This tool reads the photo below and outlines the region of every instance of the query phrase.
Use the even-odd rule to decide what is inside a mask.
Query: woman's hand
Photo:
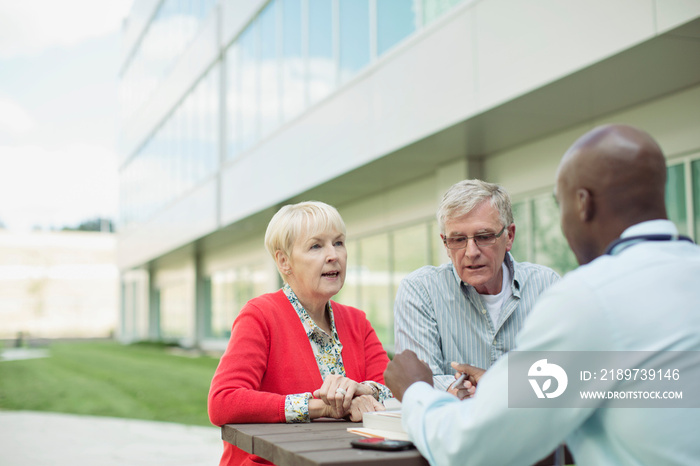
[[[357,382],[349,378],[338,375],[330,375],[325,378],[322,386],[313,393],[313,396],[320,399],[334,410],[333,417],[339,418],[345,416],[350,409],[353,398],[363,395],[371,395],[373,391],[371,387]]]
[[[384,411],[385,407],[380,403],[371,395],[362,395],[353,399],[352,400],[349,415],[349,420],[353,422],[362,422],[362,414],[365,412]]]
[[[323,417],[339,419],[343,417],[344,413],[338,414],[335,408],[327,404],[320,399],[310,399],[308,404],[309,416],[310,419],[315,419]]]

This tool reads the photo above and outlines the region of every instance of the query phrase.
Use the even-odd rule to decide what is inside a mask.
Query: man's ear
[[[512,248],[515,236],[516,225],[513,223],[507,227],[506,232],[507,236],[506,247],[506,251],[510,251]]]
[[[594,200],[592,194],[588,189],[584,188],[579,188],[576,192],[577,209],[579,217],[582,222],[589,222],[593,218],[595,213],[595,209]]]

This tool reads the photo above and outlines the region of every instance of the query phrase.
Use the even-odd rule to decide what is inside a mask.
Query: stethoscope
[[[613,250],[619,246],[626,243],[636,243],[651,241],[687,241],[694,244],[694,241],[689,237],[682,235],[658,234],[649,234],[647,235],[642,235],[620,238],[612,242],[605,250],[605,254],[610,255],[614,255]],[[628,247],[633,245],[631,244]]]

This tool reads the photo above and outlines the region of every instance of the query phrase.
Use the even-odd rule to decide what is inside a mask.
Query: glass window
[[[193,113],[191,136],[192,134],[192,159],[189,164],[189,168],[191,172],[188,178],[193,186],[205,177],[206,173],[205,167],[209,158],[208,135],[207,124],[209,123],[208,98],[210,73],[208,73],[198,86],[193,104],[192,115]]]
[[[343,287],[333,300],[346,305],[361,308],[359,279],[361,267],[360,262],[360,248],[359,241],[355,240],[346,241],[347,257],[346,277]]]
[[[430,250],[431,250],[430,264],[436,266],[449,262],[449,256],[448,256],[440,234],[440,229],[437,220],[433,220],[429,225]]]
[[[361,239],[359,281],[361,287],[360,300],[360,307],[367,315],[380,340],[386,345],[393,345],[394,338],[393,333],[393,296],[391,292],[391,274],[389,256],[390,247],[389,242],[389,235],[385,233]]]
[[[187,126],[187,134],[186,152],[183,161],[183,183],[185,187],[184,191],[190,190],[196,180],[196,171],[195,160],[203,155],[199,150],[199,114],[200,103],[203,97],[203,81],[199,82],[195,91],[188,99],[186,104]]]
[[[376,0],[377,18],[377,54],[381,55],[403,39],[413,33],[416,29],[416,13],[414,7],[414,0]]]
[[[258,22],[254,21],[241,35],[239,41],[240,52],[239,59],[240,98],[239,102],[240,106],[240,149],[245,150],[251,146],[257,141],[258,121],[258,86],[259,82],[258,67]]]
[[[329,94],[335,88],[335,69],[333,53],[333,24],[332,2],[325,0],[308,0],[308,90],[310,102],[316,102]]]
[[[203,20],[215,4],[213,0],[208,0],[200,2],[177,0],[164,0],[161,4],[133,55],[123,76],[124,87],[129,89],[129,95],[124,108],[123,117],[127,118],[144,104],[165,78],[179,57],[196,36]]]
[[[173,185],[170,160],[176,154],[178,146],[176,120],[171,117],[164,126],[164,140],[163,151],[158,151],[156,164],[161,174],[161,181],[158,187],[158,194],[156,199],[154,199],[157,203],[161,205],[165,203],[167,199],[173,197],[173,192],[172,185]]]
[[[360,70],[369,64],[370,58],[369,15],[369,7],[368,0],[340,0],[339,23],[340,33],[340,77],[343,82],[348,80]]]
[[[195,12],[194,7],[195,2],[185,1],[180,1],[179,10],[180,8],[180,15],[181,28],[180,33],[185,38],[189,39],[195,36],[199,26],[199,21],[198,12]]]
[[[241,115],[241,103],[242,99],[240,85],[239,47],[238,42],[234,42],[227,51],[226,56],[226,67],[227,92],[226,96],[227,126],[227,147],[226,154],[227,158],[232,159],[240,152]]]
[[[187,116],[183,105],[180,105],[176,111],[177,133],[177,138],[178,144],[174,157],[170,156],[173,169],[173,192],[170,199],[178,197],[183,190],[183,178],[182,174],[183,168],[183,160],[186,154],[187,146],[188,131]]]
[[[406,275],[423,266],[430,264],[430,255],[429,226],[423,223],[398,230],[393,233],[393,278],[394,294],[396,288],[400,282]]]
[[[299,114],[305,106],[305,78],[302,48],[302,17],[301,0],[283,0],[283,61],[282,68],[283,89],[282,93],[283,107],[283,118],[287,120]]]
[[[532,232],[535,250],[535,262],[552,268],[561,275],[577,267],[577,262],[561,230],[559,216],[559,210],[552,195],[545,195],[532,200],[533,224]]]
[[[186,283],[182,283],[174,284],[161,288],[160,292],[161,298],[161,313],[160,317],[162,337],[166,339],[176,339],[185,337],[189,328],[192,328],[191,309],[188,305],[189,299]]]
[[[209,332],[208,336],[216,338],[229,338],[233,322],[246,302],[255,297],[272,290],[268,289],[269,279],[268,269],[262,265],[252,264],[212,273],[211,280],[210,298],[211,306]]]
[[[511,252],[516,261],[525,261],[532,262],[531,255],[531,250],[528,236],[532,226],[530,219],[531,200],[528,200],[515,203],[513,203],[512,208],[516,229],[515,238]]]
[[[449,260],[446,254],[438,233],[437,221],[418,224],[396,230],[390,233],[382,233],[347,242],[348,256],[348,264],[345,284],[341,292],[334,298],[338,302],[356,307],[364,311],[383,344],[391,350],[394,341],[393,318],[393,306],[396,291],[401,280],[409,273],[425,265],[439,265]]]
[[[444,14],[450,9],[465,0],[423,0],[422,9],[423,7],[423,24],[427,25]]]
[[[666,206],[669,219],[675,223],[678,229],[681,234],[688,234],[688,222],[686,206],[686,189],[684,164],[678,164],[667,167],[666,198]]]
[[[123,168],[120,174],[120,180],[121,184],[120,189],[120,194],[122,201],[120,205],[121,221],[119,227],[120,227],[120,231],[126,228],[133,220],[133,205],[132,198],[134,190],[133,183],[132,184],[133,163]]]
[[[278,29],[276,24],[278,5],[276,1],[271,1],[259,16],[260,38],[260,59],[259,63],[260,69],[260,130],[261,136],[268,134],[279,125],[280,113],[280,104],[278,79],[277,34]]]
[[[700,160],[696,160],[691,163],[692,171],[693,194],[694,220],[694,239],[697,243],[700,239]]]
[[[209,82],[210,72],[199,82],[193,98],[191,113],[192,117],[191,122],[192,128],[190,132],[192,138],[191,147],[191,154],[192,158],[188,164],[188,169],[190,173],[187,179],[193,186],[205,177],[206,173],[205,168],[209,158],[208,137],[208,131],[206,126],[209,122],[209,114],[207,106],[209,87]]]
[[[218,272],[213,274],[211,278],[210,297],[211,309],[210,314],[209,337],[229,338],[232,323],[235,316],[231,310],[232,300],[232,272]]]
[[[218,64],[210,70],[207,78],[205,99],[203,108],[204,116],[200,122],[206,149],[206,156],[201,166],[202,178],[206,177],[214,173],[218,166],[219,159],[220,135],[221,128],[220,117],[220,101],[219,97],[220,81],[220,70]]]
[[[166,204],[191,189],[214,171],[218,160],[219,111],[218,96],[218,67],[214,66],[174,111],[168,119],[162,123],[138,151],[134,158],[127,166],[124,173],[131,177],[128,187],[129,191],[125,197],[133,214],[125,218],[142,221],[153,215]],[[160,180],[156,184],[153,180]]]
[[[189,189],[191,184],[192,162],[194,155],[196,135],[195,133],[196,109],[196,103],[201,93],[201,82],[194,92],[190,93],[183,103],[180,110],[183,114],[184,125],[183,132],[183,148],[179,162],[180,191],[177,193],[180,195]]]
[[[199,182],[208,176],[214,170],[218,152],[217,138],[220,128],[219,106],[217,96],[217,84],[219,75],[218,66],[216,66],[209,71],[204,79],[203,94],[198,106],[199,112],[199,116],[196,122],[197,126],[198,142],[198,152],[202,155],[195,160],[196,181]]]

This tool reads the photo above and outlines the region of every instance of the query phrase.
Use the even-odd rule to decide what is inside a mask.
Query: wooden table
[[[356,424],[344,421],[330,420],[315,420],[309,423],[287,424],[227,424],[222,427],[222,439],[248,452],[269,460],[279,466],[343,465],[384,466],[425,466],[429,464],[416,449],[393,452],[354,449],[349,442],[362,437],[347,432],[347,428]]]

